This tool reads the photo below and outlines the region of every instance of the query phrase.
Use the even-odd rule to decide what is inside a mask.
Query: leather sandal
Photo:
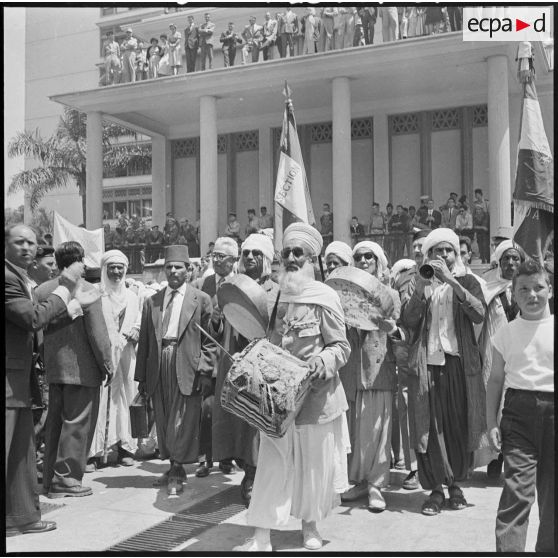
[[[430,495],[427,500],[423,503],[422,508],[422,514],[429,516],[437,515],[441,512],[445,499],[445,497],[443,493],[435,489]]]
[[[467,502],[461,489],[457,486],[448,486],[449,500],[449,508],[455,510],[459,510],[463,509],[467,507]]]

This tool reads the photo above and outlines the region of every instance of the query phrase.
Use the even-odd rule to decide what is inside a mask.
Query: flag
[[[80,243],[84,249],[85,254],[84,263],[89,268],[101,268],[101,260],[104,250],[104,232],[103,227],[92,231],[74,225],[62,217],[55,210],[54,215],[54,226],[53,243],[55,247],[64,242],[71,241],[75,241]]]
[[[280,145],[280,153],[274,200],[274,241],[276,253],[280,251],[282,247],[283,232],[288,225],[294,222],[301,221],[315,226],[315,221],[305,169],[297,133],[294,111],[290,96],[291,92],[286,82],[284,92],[286,98]]]
[[[515,189],[513,196],[514,210],[514,241],[523,248],[527,255],[542,262],[549,238],[553,230],[554,197],[553,186],[553,158],[544,128],[543,121],[534,83],[534,71],[532,61],[531,43],[520,43],[518,51],[519,68],[518,76],[523,85],[523,94]]]

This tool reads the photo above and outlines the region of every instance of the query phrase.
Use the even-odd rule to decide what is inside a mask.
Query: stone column
[[[158,225],[162,231],[166,221],[166,214],[169,209],[169,202],[171,197],[170,174],[167,162],[170,156],[170,143],[164,135],[152,135],[152,226]]]
[[[374,136],[373,140],[374,152],[373,169],[374,173],[373,182],[373,201],[379,203],[382,208],[390,201],[390,172],[391,174],[389,151],[390,147],[389,122],[388,115],[383,113],[378,114],[374,112],[373,116]],[[368,207],[365,213],[367,220],[371,212],[371,207]],[[366,225],[370,224],[367,221]]]
[[[349,79],[345,77],[337,77],[332,80],[332,133],[333,137],[332,148],[333,205],[332,209],[334,216],[334,239],[351,244],[349,227],[352,215],[352,170],[351,147],[351,104]]]
[[[489,186],[487,196],[490,202],[490,232],[492,236],[499,226],[511,227],[511,197],[512,193],[510,167],[510,142],[509,121],[508,58],[504,55],[497,55],[487,58],[488,78],[488,140],[489,162]],[[474,185],[475,188],[482,185]]]
[[[102,124],[101,112],[87,112],[86,135],[87,142],[86,157],[86,207],[85,224],[87,229],[97,229],[102,227],[102,197],[103,163]]]
[[[217,139],[216,106],[216,98],[212,96],[202,96],[200,100],[200,245],[201,253],[205,253],[209,242],[214,241],[218,234],[218,162]]]
[[[259,207],[263,206],[267,207],[268,214],[274,213],[273,202],[274,190],[275,186],[272,182],[273,171],[272,167],[273,163],[272,144],[271,132],[269,127],[260,127],[258,131],[259,133],[259,152],[258,156],[259,170],[259,206],[255,207],[257,216],[259,216]]]

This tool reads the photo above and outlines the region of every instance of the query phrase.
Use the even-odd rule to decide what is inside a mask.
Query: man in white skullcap
[[[132,437],[131,430],[129,407],[137,393],[137,387],[134,381],[136,358],[136,349],[141,321],[141,309],[139,296],[131,289],[126,287],[126,275],[129,264],[128,258],[119,250],[106,251],[101,260],[101,277],[100,286],[102,309],[109,336],[115,375],[111,386],[109,402],[109,390],[103,390],[100,401],[98,418],[89,454],[90,460],[87,471],[93,470],[98,464],[98,458],[102,456],[105,447],[117,449],[119,463],[125,466],[133,466],[133,457],[137,449],[137,440]],[[108,438],[105,440],[108,422]],[[110,407],[107,414],[107,403]]]
[[[183,491],[186,474],[183,465],[196,462],[199,454],[199,436],[202,394],[205,385],[210,382],[213,370],[213,343],[198,330],[198,325],[207,330],[212,310],[211,297],[186,282],[189,260],[187,247],[183,245],[172,245],[165,248],[165,270],[168,286],[147,299],[143,306],[136,363],[135,380],[139,382],[138,390],[152,399],[156,422],[158,446],[161,459],[170,459],[170,469],[156,482],[156,486],[167,486],[168,495],[175,495]]]
[[[341,241],[333,241],[327,245],[324,254],[324,258],[328,275],[337,267],[352,265],[352,248],[347,244]]]
[[[256,471],[259,441],[258,430],[239,418],[223,409],[220,402],[223,383],[232,362],[222,354],[218,360],[214,402],[213,406],[212,443],[213,458],[222,462],[234,460],[244,468],[244,477],[241,483],[241,497],[248,506]],[[241,246],[241,255],[238,265],[238,273],[246,275],[258,283],[267,295],[268,314],[270,315],[277,296],[278,286],[270,279],[274,250],[272,239],[263,234],[257,233],[248,236]],[[235,330],[223,315],[215,334],[216,340],[221,343],[229,354],[233,355],[243,350],[249,341]]]
[[[350,447],[345,414],[347,404],[338,373],[339,368],[346,363],[350,348],[346,338],[343,312],[338,295],[329,287],[314,280],[315,264],[322,248],[322,239],[318,230],[308,224],[296,222],[285,228],[281,253],[283,268],[280,275],[281,293],[270,341],[307,363],[313,384],[295,420],[282,438],[271,438],[260,431],[260,446],[255,480],[247,516],[247,524],[256,527],[254,535],[234,551],[271,551],[270,530],[287,524],[291,515],[302,520],[303,545],[308,549],[319,549],[322,545],[322,539],[316,528],[316,522],[326,517],[339,501],[339,494],[347,489],[346,455]]]
[[[227,236],[216,239],[211,255],[214,272],[198,281],[197,285],[200,290],[210,296],[212,301],[213,311],[209,325],[209,331],[214,338],[218,338],[223,334],[222,326],[223,314],[218,304],[217,293],[220,286],[235,275],[235,266],[238,260],[239,248],[236,240]],[[200,478],[208,476],[213,465],[212,444],[212,415],[214,403],[215,387],[218,364],[218,355],[215,351],[212,355],[214,366],[211,382],[204,386],[200,435],[200,448],[199,465],[196,471],[196,476]],[[229,474],[234,470],[232,459],[225,458],[220,462],[219,467],[224,474]]]
[[[434,276],[428,280],[418,272],[410,282],[403,300],[402,321],[410,333],[412,343],[409,350],[410,382],[410,394],[414,415],[411,420],[415,427],[413,445],[417,454],[419,480],[423,488],[432,491],[422,507],[423,515],[435,515],[440,513],[445,499],[443,485],[448,487],[450,509],[462,510],[468,505],[457,482],[466,479],[473,452],[479,447],[481,436],[486,429],[485,388],[482,377],[481,356],[473,326],[482,323],[486,314],[486,304],[480,283],[474,275],[467,273],[460,256],[459,237],[449,228],[437,228],[426,237],[422,247],[425,260],[434,269]]]

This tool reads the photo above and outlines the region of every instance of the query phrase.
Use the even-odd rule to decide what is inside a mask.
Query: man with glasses
[[[350,445],[347,434],[346,416],[347,404],[337,370],[346,363],[350,350],[345,331],[344,315],[338,295],[329,287],[314,280],[315,265],[322,248],[322,238],[318,230],[308,224],[296,222],[284,230],[280,282],[281,294],[270,341],[307,363],[313,385],[293,423],[282,438],[271,438],[260,431],[260,444],[256,474],[246,522],[255,527],[255,535],[234,551],[271,551],[270,530],[287,524],[291,515],[302,520],[303,543],[305,548],[315,550],[322,547],[322,539],[316,528],[316,521],[325,518],[336,504],[339,494],[347,488],[346,455]]]
[[[222,386],[232,362],[226,358],[221,358],[218,362],[213,411],[212,448],[214,458],[222,463],[234,459],[243,467],[245,473],[241,485],[241,496],[245,503],[249,504],[256,471],[259,441],[258,430],[223,409],[220,402]],[[269,237],[263,234],[252,234],[242,243],[240,260],[238,266],[239,273],[246,275],[258,283],[267,294],[268,313],[270,315],[277,296],[278,286],[271,279],[271,266],[274,255],[273,243]],[[217,339],[231,355],[242,351],[249,341],[241,336],[223,316],[218,328]]]
[[[209,332],[218,339],[223,333],[223,315],[218,303],[216,294],[220,286],[235,274],[234,267],[238,259],[239,249],[236,240],[228,237],[221,237],[216,240],[212,253],[213,267],[215,273],[207,276],[204,280],[200,281],[200,290],[210,296],[213,304],[213,310],[209,326]],[[204,391],[203,398],[200,437],[200,460],[196,473],[197,477],[207,477],[213,465],[212,446],[212,411],[214,402],[215,386],[218,363],[214,354],[214,361],[211,384],[207,383]],[[232,459],[223,459],[218,466],[224,474],[230,474],[233,470]]]

